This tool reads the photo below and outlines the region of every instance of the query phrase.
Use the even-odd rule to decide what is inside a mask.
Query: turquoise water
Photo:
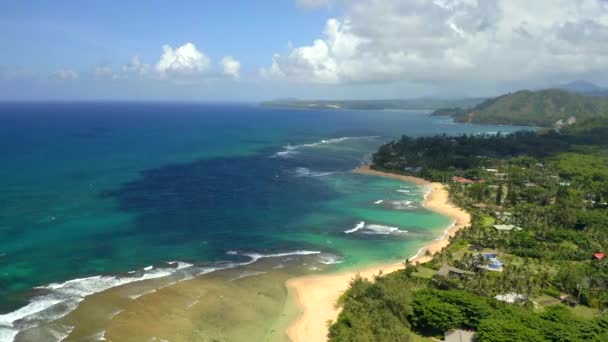
[[[453,124],[445,118],[430,117],[427,112],[371,111],[320,111],[264,108],[247,104],[115,103],[0,103],[0,155],[3,161],[0,171],[0,311],[10,312],[24,306],[41,293],[35,287],[77,278],[131,271],[176,260],[208,266],[220,261],[244,262],[251,259],[244,254],[265,254],[307,251],[323,252],[327,262],[340,262],[340,268],[410,257],[421,244],[434,238],[450,223],[448,219],[419,208],[424,189],[396,181],[349,173],[382,143],[402,134],[417,135],[514,131],[514,127]],[[0,326],[13,318],[0,317]],[[362,229],[347,233],[362,223]]]

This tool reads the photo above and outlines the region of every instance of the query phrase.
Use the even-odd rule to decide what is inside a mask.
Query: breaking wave
[[[394,209],[399,210],[403,210],[414,209],[418,207],[414,205],[413,206],[413,201],[405,200],[401,201],[392,201],[391,204]]]
[[[365,227],[365,223],[364,221],[360,221],[354,228],[347,230],[345,230],[344,233],[349,234],[356,232]]]
[[[303,167],[299,167],[294,170],[295,177],[322,177],[331,175],[337,173],[335,172],[321,172],[311,171],[310,169]]]
[[[160,288],[201,275],[219,270],[252,264],[260,259],[300,255],[310,255],[321,254],[321,251],[315,251],[297,250],[299,251],[269,254],[248,253],[243,255],[252,259],[241,263],[232,263],[228,262],[218,263],[218,267],[199,267],[192,264],[180,261],[172,261],[166,262],[168,267],[160,267],[148,266],[136,271],[131,271],[122,275],[100,275],[70,280],[60,283],[53,283],[35,288],[42,293],[31,299],[28,304],[12,312],[0,315],[0,341],[13,341],[20,332],[37,327],[42,324],[58,320],[76,309],[80,303],[88,296],[116,287],[140,281],[163,278],[168,280],[169,284],[159,287]],[[158,289],[149,289],[143,292],[128,296],[134,300],[144,295],[154,292]],[[60,341],[70,334],[66,334],[55,334],[58,338],[53,340]],[[239,255],[238,251],[230,251],[226,254]]]
[[[366,224],[364,221],[360,221],[354,228],[344,231],[344,233],[349,234],[356,233],[370,235],[380,235],[401,234],[405,234],[409,232],[401,229],[397,227],[386,226],[377,224]]]
[[[352,140],[370,139],[379,138],[376,136],[362,136],[360,137],[344,137],[322,140],[313,143],[294,145],[289,144],[284,146],[282,151],[276,152],[272,157],[283,157],[281,158],[289,157],[293,155],[298,153],[301,149],[312,148],[319,146],[331,144],[340,143],[345,141]]]

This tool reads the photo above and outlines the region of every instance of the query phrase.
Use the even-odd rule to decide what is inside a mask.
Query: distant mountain
[[[555,88],[573,92],[584,95],[593,96],[608,96],[608,89],[599,86],[593,83],[583,80],[579,80],[560,85]]]
[[[451,116],[458,122],[521,125],[551,127],[561,127],[577,121],[600,117],[608,117],[608,97],[597,97],[580,95],[574,92],[560,89],[550,89],[539,91],[532,91],[524,90],[489,99],[469,109],[457,108],[446,108],[434,111],[434,115]]]
[[[280,99],[259,103],[263,106],[290,108],[315,109],[340,109],[363,110],[435,110],[441,108],[448,107],[471,108],[485,100],[484,98],[468,98],[456,99],[434,98],[418,98],[414,99],[398,99],[376,100],[312,100]]]

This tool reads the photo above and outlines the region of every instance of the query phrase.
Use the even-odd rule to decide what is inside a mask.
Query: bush
[[[548,288],[544,290],[543,293],[547,295],[555,298],[559,298],[560,296],[560,291],[557,290],[552,288]]]

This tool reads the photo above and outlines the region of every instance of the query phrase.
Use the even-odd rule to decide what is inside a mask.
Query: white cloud
[[[103,65],[99,65],[94,68],[93,74],[96,79],[106,79],[115,78],[116,76],[114,73],[112,66],[111,66],[107,64],[101,64]]]
[[[134,56],[131,61],[131,62],[123,66],[122,69],[123,73],[130,74],[138,75],[142,76],[147,74],[150,70],[150,65],[141,62],[139,57],[138,56]]]
[[[189,42],[175,49],[168,45],[163,45],[163,53],[160,59],[156,65],[156,70],[162,75],[169,73],[182,74],[182,75],[187,74],[199,73],[208,69],[210,65],[210,59],[203,53],[199,51],[193,43]]]
[[[221,64],[223,69],[223,74],[235,78],[233,79],[238,79],[240,76],[240,68],[241,66],[240,61],[237,60],[231,56],[226,56],[221,60]]]
[[[74,81],[79,79],[79,73],[71,69],[60,69],[51,75],[51,78],[56,80],[67,81]]]
[[[322,83],[390,82],[394,81],[431,82],[466,80],[473,82],[516,82],[524,79],[550,77],[570,77],[608,70],[608,45],[601,42],[608,42],[608,2],[600,0],[395,0],[344,0],[335,2],[343,7],[344,17],[328,19],[320,38],[309,45],[290,48],[287,54],[275,54],[269,67],[259,70],[262,75],[270,78]],[[298,5],[326,4],[326,1],[299,0]]]

